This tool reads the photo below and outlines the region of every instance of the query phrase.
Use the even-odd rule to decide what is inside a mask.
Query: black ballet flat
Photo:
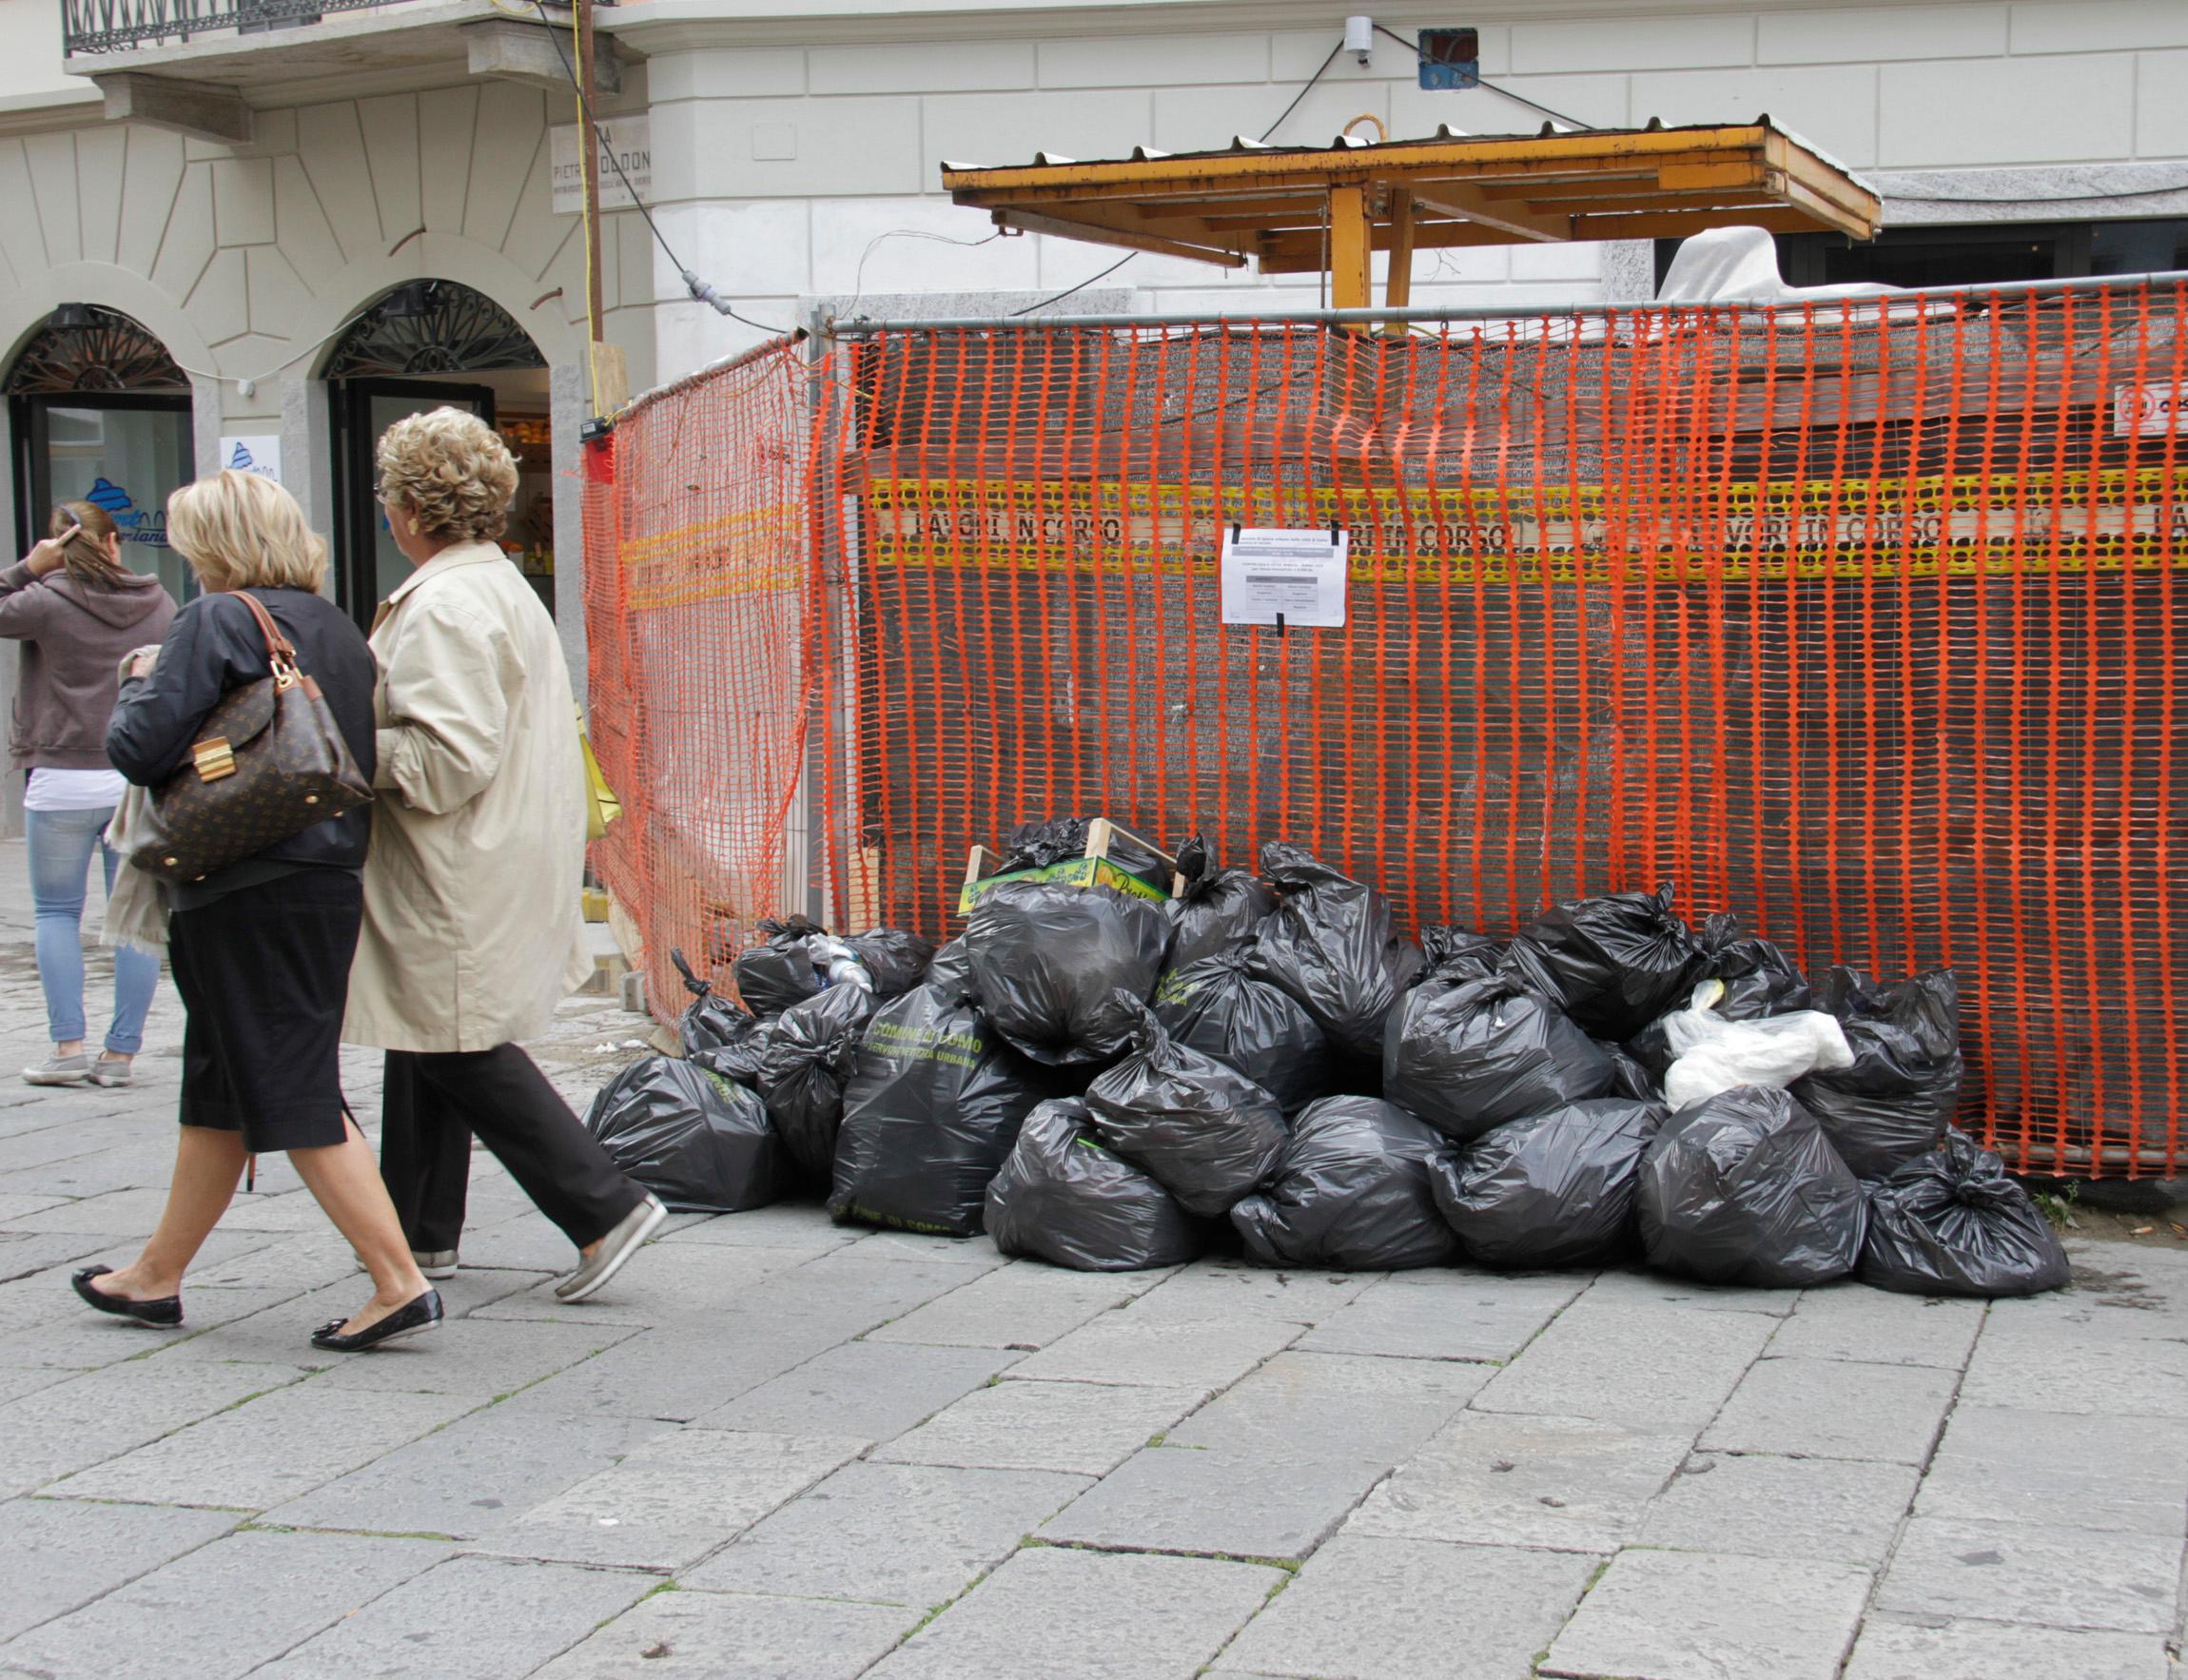
[[[434,1330],[442,1321],[443,1310],[438,1292],[430,1289],[404,1305],[353,1335],[345,1336],[340,1333],[344,1318],[332,1320],[311,1336],[311,1344],[324,1351],[359,1352]]]
[[[143,1300],[132,1299],[97,1291],[91,1285],[91,1279],[111,1274],[112,1269],[102,1264],[86,1267],[72,1274],[70,1281],[75,1291],[88,1305],[99,1311],[129,1319],[153,1327],[177,1327],[184,1321],[180,1296]]]

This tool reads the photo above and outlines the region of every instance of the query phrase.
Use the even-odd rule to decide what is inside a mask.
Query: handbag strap
[[[281,630],[264,605],[245,589],[231,592],[253,615],[266,645],[271,674],[281,688],[288,687],[303,676],[293,644]]]

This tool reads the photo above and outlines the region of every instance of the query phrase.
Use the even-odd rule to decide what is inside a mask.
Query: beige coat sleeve
[[[495,778],[506,749],[510,718],[524,691],[524,672],[501,625],[423,592],[400,607],[407,619],[389,652],[383,682],[376,786],[397,791],[407,806],[439,814],[454,811],[478,796]]]

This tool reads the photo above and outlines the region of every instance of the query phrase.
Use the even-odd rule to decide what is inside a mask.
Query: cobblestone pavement
[[[678,1221],[594,1304],[557,1305],[548,1286],[570,1251],[481,1152],[449,1324],[424,1342],[346,1361],[309,1349],[308,1329],[363,1299],[350,1256],[278,1158],[237,1203],[186,1287],[187,1329],[152,1333],[84,1312],[66,1287],[68,1267],[127,1256],[158,1213],[169,1161],[180,1015],[164,985],[139,1088],[0,1094],[0,1671],[56,1676],[785,1677],[1307,1676],[1644,1676],[1670,1680],[2159,1680],[2176,1672],[2188,1493],[2188,1255],[2120,1244],[2078,1244],[2079,1287],[2034,1302],[1924,1301],[1847,1286],[1798,1294],[1701,1289],[1649,1276],[1314,1275],[1206,1264],[1144,1277],[1086,1277],[1003,1260],[990,1245],[837,1230],[811,1205]],[[18,843],[0,845],[0,1067],[34,1060],[44,1044]],[[644,1026],[605,1002],[575,999],[537,1055],[579,1100]],[[373,1057],[355,1056],[350,1089],[368,1119],[378,1103]]]

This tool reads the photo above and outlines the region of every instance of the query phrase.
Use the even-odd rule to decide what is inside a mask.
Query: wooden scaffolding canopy
[[[1256,262],[1263,273],[1328,272],[1335,307],[1369,306],[1373,251],[1390,253],[1385,302],[1394,308],[1409,303],[1415,250],[1523,243],[1677,238],[1726,225],[1754,225],[1775,232],[1836,231],[1866,242],[1877,232],[1881,206],[1875,192],[1765,116],[1750,125],[1541,133],[1531,137],[1463,137],[1442,127],[1434,139],[1370,142],[1342,136],[1325,147],[1275,147],[1238,138],[1227,150],[1172,155],[1138,148],[1128,161],[1083,162],[1042,155],[1029,166],[943,166],[943,184],[959,205],[987,209],[998,227],[1047,234],[1240,268]]]

